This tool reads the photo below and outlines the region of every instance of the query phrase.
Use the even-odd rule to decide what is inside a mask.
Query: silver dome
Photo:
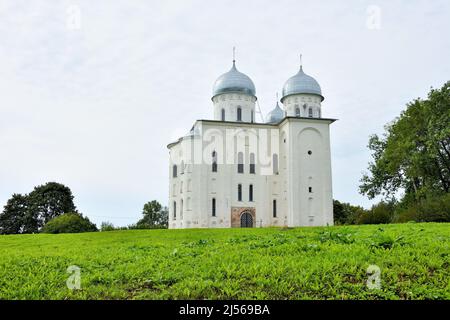
[[[272,123],[272,124],[280,122],[285,116],[285,112],[280,108],[278,103],[277,101],[276,107],[271,111],[267,114],[265,123]]]
[[[215,81],[212,94],[213,98],[218,95],[223,93],[234,92],[243,93],[255,96],[256,92],[254,83],[248,76],[238,71],[235,65],[235,63],[233,60],[233,65],[230,71],[222,75]]]
[[[295,75],[287,80],[283,88],[281,102],[286,97],[290,95],[297,94],[312,94],[319,95],[323,102],[324,98],[322,95],[321,88],[317,81],[312,77],[304,73],[301,66],[299,72]]]

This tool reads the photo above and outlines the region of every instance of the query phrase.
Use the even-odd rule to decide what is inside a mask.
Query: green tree
[[[159,202],[155,200],[149,202],[144,205],[142,214],[145,216],[136,224],[136,228],[168,228],[168,211],[166,207],[163,208]]]
[[[50,182],[43,185],[35,187],[33,191],[26,195],[15,194],[10,198],[5,206],[3,211],[0,215],[0,233],[34,233],[39,232],[44,224],[55,217],[67,212],[76,212],[76,208],[73,202],[73,196],[71,190],[67,187],[61,184],[53,182]]]
[[[27,195],[30,215],[34,218],[36,223],[33,232],[36,232],[42,228],[42,226],[52,219],[62,214],[69,212],[76,212],[76,208],[73,201],[73,195],[70,188],[62,184],[54,182],[50,182],[36,187],[35,187],[33,191]]]
[[[338,225],[349,224],[355,224],[360,216],[366,213],[365,209],[359,206],[355,206],[348,203],[342,203],[337,200],[333,200],[333,205],[334,223]]]
[[[42,229],[42,233],[50,233],[54,234],[63,233],[72,233],[93,232],[98,231],[96,225],[90,221],[87,217],[83,217],[80,213],[65,213],[54,218],[47,222]]]
[[[369,163],[369,173],[363,175],[359,191],[371,198],[381,195],[387,199],[393,199],[399,191],[404,191],[404,200],[416,202],[428,194],[444,194],[450,192],[450,82],[448,82],[439,90],[431,89],[426,100],[417,99],[407,105],[407,109],[391,123],[386,126],[383,138],[376,135],[370,137],[368,147],[372,152],[373,162]]]
[[[25,233],[27,230],[26,222],[27,208],[27,197],[20,194],[13,194],[11,198],[7,202],[2,213],[0,213],[0,234],[14,234]]]

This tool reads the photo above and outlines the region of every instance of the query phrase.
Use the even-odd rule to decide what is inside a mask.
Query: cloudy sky
[[[119,226],[134,223],[140,218],[143,204],[154,198],[167,205],[168,189],[168,160],[167,143],[189,130],[195,119],[212,118],[211,88],[216,78],[231,67],[233,45],[237,47],[237,67],[253,79],[263,113],[270,111],[284,82],[298,70],[299,54],[303,54],[304,70],[320,82],[325,99],[322,108],[323,116],[340,119],[332,125],[332,158],[334,198],[368,207],[372,202],[357,193],[359,180],[371,157],[366,147],[369,134],[382,132],[383,125],[398,115],[408,101],[426,95],[431,86],[439,87],[450,78],[450,4],[449,0],[399,1],[197,1],[93,0],[52,1],[0,0],[0,206],[4,205],[12,193],[28,193],[37,185],[52,181],[64,183],[72,189],[77,207],[96,223],[108,220]]]

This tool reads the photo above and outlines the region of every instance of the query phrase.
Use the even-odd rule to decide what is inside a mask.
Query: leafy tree
[[[356,224],[386,224],[391,223],[393,218],[396,205],[397,204],[393,201],[388,202],[382,201],[372,206],[371,210],[366,211],[357,217]]]
[[[0,213],[0,234],[14,234],[25,233],[27,230],[26,222],[27,208],[27,197],[20,194],[13,194],[11,198],[7,202],[2,213]]]
[[[376,135],[370,137],[368,147],[372,152],[373,162],[369,163],[369,173],[362,176],[360,188],[360,192],[371,198],[381,195],[388,199],[395,198],[398,191],[403,190],[405,194],[404,200],[415,202],[430,194],[442,194],[450,192],[450,82],[448,82],[439,90],[431,89],[426,100],[417,99],[407,105],[407,109],[391,123],[386,126],[383,138]]]
[[[73,196],[71,190],[67,187],[61,184],[53,182],[50,182],[43,185],[35,187],[33,191],[26,195],[14,194],[8,201],[0,215],[0,233],[34,233],[39,232],[44,224],[55,217],[67,212],[76,212],[76,208],[73,202]]]
[[[116,230],[116,229],[112,223],[107,221],[106,222],[102,222],[101,225],[100,230],[103,232],[108,231],[112,231]]]
[[[149,202],[144,205],[142,214],[145,216],[136,224],[136,228],[168,228],[168,210],[165,206],[164,209],[159,202],[154,200]]]
[[[33,191],[27,196],[29,205],[29,211],[32,217],[35,219],[36,223],[34,232],[36,232],[42,228],[42,226],[52,219],[62,214],[69,212],[76,212],[76,208],[73,202],[73,196],[70,188],[62,184],[54,182],[50,182],[36,187],[35,187]]]
[[[72,233],[93,232],[98,231],[96,225],[90,221],[87,217],[83,217],[80,213],[65,213],[54,218],[47,222],[42,229],[42,233],[50,233],[54,234],[63,233]]]
[[[355,206],[348,203],[342,203],[337,200],[333,200],[334,221],[336,225],[351,224],[356,224],[358,218],[362,215],[366,213],[365,209],[359,206]]]

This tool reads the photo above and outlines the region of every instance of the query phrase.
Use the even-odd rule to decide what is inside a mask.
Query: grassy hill
[[[50,235],[43,234],[31,235],[0,236],[0,299],[450,299],[450,224],[429,224],[409,223],[393,225],[279,229],[275,228],[259,229],[151,230],[121,231],[78,234]],[[81,268],[81,290],[69,290],[66,285],[67,269],[71,264]],[[366,284],[368,278],[367,269],[372,263],[381,269],[381,289],[369,289]]]

